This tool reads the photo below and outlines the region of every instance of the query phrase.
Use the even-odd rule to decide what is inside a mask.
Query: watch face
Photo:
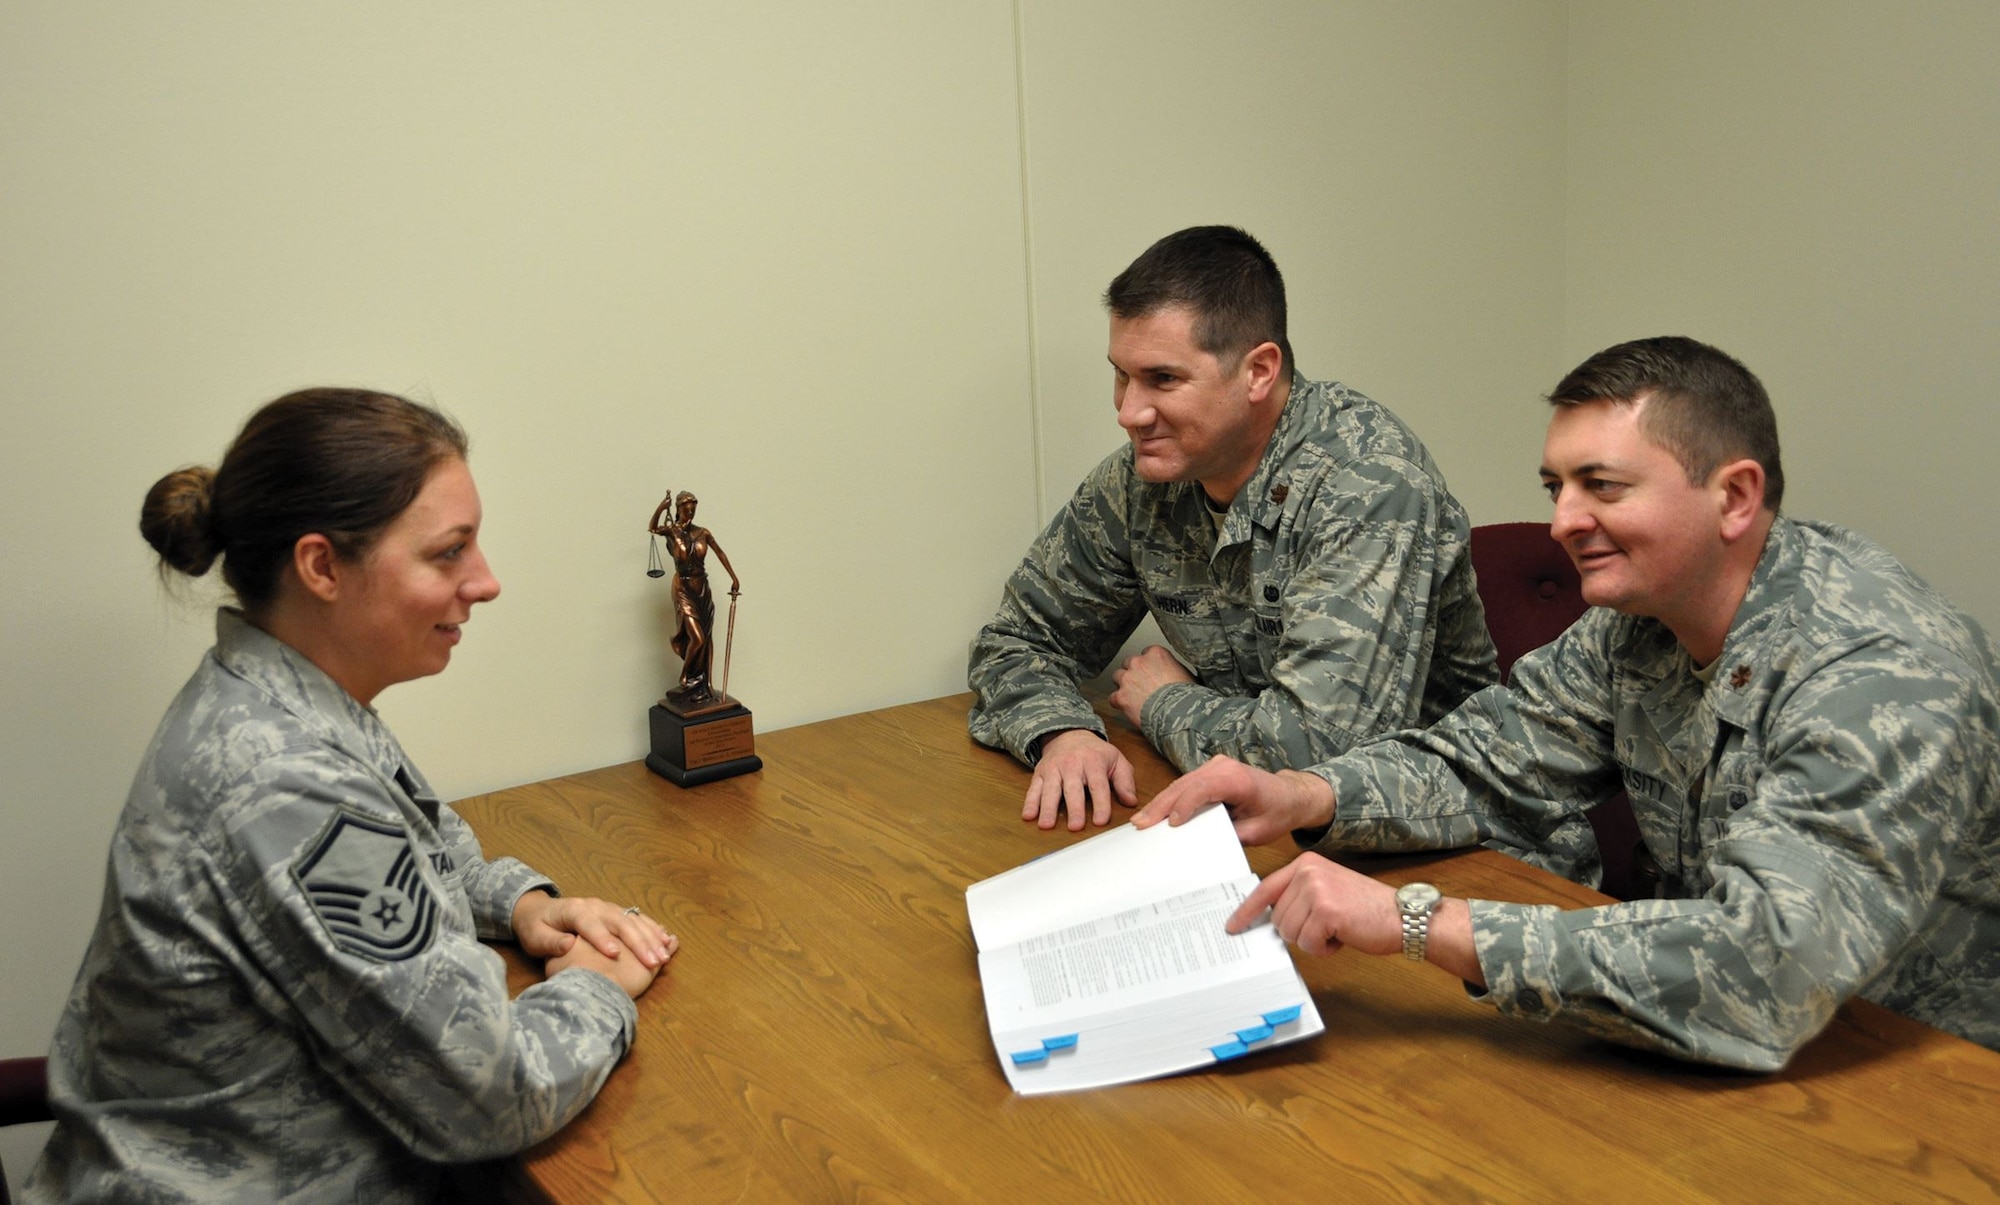
[[[1428,883],[1417,882],[1405,885],[1396,891],[1396,900],[1400,909],[1406,912],[1428,912],[1436,907],[1442,898],[1441,892],[1434,886]]]

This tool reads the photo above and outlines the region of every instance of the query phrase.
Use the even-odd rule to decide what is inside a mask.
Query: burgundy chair
[[[1508,679],[1518,657],[1555,639],[1588,609],[1580,592],[1580,578],[1568,556],[1543,523],[1503,523],[1473,528],[1470,551],[1488,627],[1495,645],[1503,681]],[[1586,813],[1598,838],[1604,869],[1603,891],[1622,900],[1651,895],[1635,872],[1634,856],[1641,839],[1626,795],[1622,791]]]
[[[41,1057],[0,1060],[0,1127],[52,1120],[53,1116],[48,1105],[46,1078],[46,1059]],[[9,1196],[4,1175],[4,1169],[0,1169],[0,1205],[9,1205]]]

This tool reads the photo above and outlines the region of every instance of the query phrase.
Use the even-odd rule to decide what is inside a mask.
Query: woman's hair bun
[[[145,497],[139,527],[148,544],[158,553],[163,565],[194,578],[204,575],[214,563],[223,546],[215,530],[213,500],[214,471],[201,465],[173,471],[156,482]]]

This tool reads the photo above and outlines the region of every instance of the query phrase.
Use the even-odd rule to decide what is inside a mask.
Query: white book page
[[[991,1026],[996,1032],[1041,1025],[1054,1026],[1049,1036],[1082,1016],[1112,1013],[1259,975],[1292,970],[1283,942],[1267,924],[1233,937],[1224,931],[1224,923],[1258,882],[1248,873],[1233,881],[1204,887],[982,952],[979,959]]]
[[[967,889],[967,905],[976,944],[982,951],[1012,945],[1042,934],[1108,916],[1199,887],[1234,881],[1252,873],[1225,808],[1213,804],[1176,829],[1165,822],[1141,831],[1129,823],[973,885]]]

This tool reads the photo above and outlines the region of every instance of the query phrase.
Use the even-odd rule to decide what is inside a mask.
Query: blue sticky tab
[[[1219,1061],[1224,1061],[1244,1056],[1248,1051],[1248,1046],[1238,1040],[1210,1047],[1211,1054]]]
[[[1262,1013],[1262,1019],[1267,1025],[1274,1026],[1280,1025],[1298,1020],[1302,1010],[1301,1006],[1295,1005],[1284,1009]]]
[[[1254,1027],[1235,1031],[1237,1039],[1246,1044],[1252,1043],[1270,1038],[1273,1034],[1273,1028],[1269,1025],[1261,1025]]]
[[[1050,1052],[1077,1047],[1078,1041],[1078,1034],[1072,1033],[1043,1039],[1042,1044],[1045,1051]]]
[[[1046,1049],[1034,1049],[1026,1051],[1011,1053],[1011,1060],[1017,1066],[1028,1065],[1043,1062],[1049,1057]]]

